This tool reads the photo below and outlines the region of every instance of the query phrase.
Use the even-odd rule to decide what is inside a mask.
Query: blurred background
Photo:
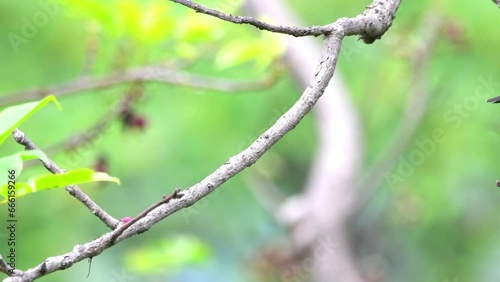
[[[488,98],[500,95],[500,37],[496,35],[500,20],[500,10],[490,1],[441,1],[402,2],[391,28],[380,41],[368,46],[354,37],[345,38],[332,84],[313,112],[252,166],[224,184],[221,188],[198,203],[165,219],[147,232],[124,241],[94,258],[89,278],[86,261],[39,279],[43,281],[262,281],[500,281],[500,270],[496,265],[500,257],[500,189],[494,184],[500,173],[496,144],[500,141],[500,106],[485,103]],[[56,94],[64,110],[60,112],[52,105],[43,109],[19,127],[63,169],[92,167],[120,178],[122,185],[97,183],[80,185],[99,205],[116,218],[134,216],[177,187],[186,188],[196,184],[231,157],[251,144],[297,100],[316,65],[316,61],[297,62],[293,59],[319,56],[321,38],[291,38],[217,20],[169,1],[42,1],[3,1],[0,11],[0,108],[38,99],[49,93]],[[62,188],[27,195],[17,200],[17,264],[20,269],[32,268],[50,256],[60,255],[110,230]],[[263,11],[258,1],[206,0],[198,2],[227,13],[251,15],[279,24],[285,22],[306,26],[328,24],[341,17],[352,17],[362,12],[371,1],[283,1],[276,10]],[[21,180],[46,172],[37,162],[29,162]],[[22,150],[11,138],[0,147],[1,157]],[[0,230],[0,254],[7,254],[6,230]],[[1,211],[0,221],[5,222],[6,212]]]

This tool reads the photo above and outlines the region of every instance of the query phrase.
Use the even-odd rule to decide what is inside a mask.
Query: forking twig
[[[65,188],[70,194],[82,203],[97,217],[111,229],[115,229],[119,221],[110,215],[101,208],[86,194],[76,185],[70,185]],[[24,146],[26,150],[40,150],[26,135],[26,134],[18,129],[15,129],[13,132],[14,140],[19,144]],[[49,158],[47,156],[47,162],[40,160],[44,166],[47,170],[54,174],[60,174],[66,172],[61,168]]]
[[[5,94],[0,97],[0,105],[7,105],[27,100],[38,99],[47,95],[52,94],[59,97],[87,90],[93,90],[107,88],[121,83],[138,82],[153,82],[170,84],[178,86],[186,86],[198,89],[214,90],[231,93],[243,92],[267,88],[272,85],[277,81],[277,77],[276,73],[272,73],[259,79],[251,80],[235,80],[218,78],[194,74],[173,69],[168,69],[160,65],[141,67],[125,71],[117,71],[102,77],[81,77],[67,83],[54,85],[46,87],[27,90],[23,90]]]
[[[109,242],[110,244],[114,244],[115,240],[126,230],[133,224],[142,218],[144,218],[147,214],[161,205],[165,204],[169,202],[173,199],[178,199],[182,197],[183,195],[179,187],[176,187],[174,191],[169,195],[167,196],[163,196],[163,199],[159,202],[154,204],[133,218],[122,225],[121,225],[116,229],[115,230],[112,236],[110,237]]]

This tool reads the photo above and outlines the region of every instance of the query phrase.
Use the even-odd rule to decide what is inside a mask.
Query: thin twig
[[[182,5],[192,9],[197,12],[209,15],[220,19],[226,21],[237,24],[248,24],[256,27],[261,30],[265,30],[277,33],[281,33],[291,35],[296,37],[311,36],[315,36],[326,35],[333,31],[332,30],[331,26],[320,26],[304,27],[284,26],[274,25],[264,22],[258,20],[252,17],[246,16],[237,16],[229,14],[224,13],[204,6],[188,0],[171,0],[171,1]]]
[[[9,276],[22,274],[22,272],[16,269],[11,267],[3,258],[1,254],[0,256],[0,272],[7,274]]]
[[[163,199],[157,203],[156,203],[152,205],[146,209],[129,221],[118,227],[114,231],[112,236],[110,237],[109,242],[110,244],[114,244],[115,240],[126,230],[133,224],[142,218],[143,218],[150,212],[160,206],[169,202],[173,199],[178,199],[182,197],[184,195],[179,191],[181,191],[179,187],[176,187],[174,191],[169,195],[167,196],[163,196]]]
[[[119,221],[107,213],[101,208],[87,195],[76,185],[70,185],[65,188],[70,194],[82,203],[97,217],[110,228],[113,229],[117,226]],[[24,146],[26,150],[40,150],[26,135],[26,134],[18,129],[15,129],[13,132],[14,140],[19,144]],[[46,161],[40,160],[45,168],[49,171],[54,174],[60,174],[66,172],[61,168],[49,158],[47,156]]]
[[[0,97],[0,105],[7,105],[41,98],[49,94],[59,97],[83,91],[108,88],[119,84],[133,82],[151,82],[162,83],[199,89],[213,90],[232,93],[244,92],[268,88],[273,85],[277,80],[277,76],[273,73],[260,79],[252,80],[234,80],[217,78],[189,73],[165,68],[161,66],[147,66],[125,71],[118,71],[102,77],[82,77],[70,82],[63,84],[59,84],[46,87],[27,90],[23,90],[5,94]]]
[[[370,44],[381,37],[385,32],[391,26],[393,18],[401,0],[392,1],[386,0],[376,0],[361,14],[354,18],[342,18],[335,22],[343,25],[345,35],[360,35],[360,37],[365,43]],[[217,10],[212,9],[188,0],[169,0],[192,9],[197,12],[209,15],[220,19],[226,21],[237,24],[249,24],[261,30],[266,30],[271,32],[287,34],[295,37],[328,35],[335,31],[335,24],[330,24],[322,26],[302,27],[273,25],[254,19],[256,18],[245,16],[235,16],[230,14],[226,14]]]

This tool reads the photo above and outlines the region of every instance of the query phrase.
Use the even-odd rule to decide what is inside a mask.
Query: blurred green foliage
[[[372,45],[364,45],[355,38],[345,38],[337,72],[346,80],[362,118],[365,140],[365,168],[374,164],[400,122],[413,72],[409,57],[420,44],[419,29],[429,10],[439,14],[446,23],[435,48],[427,75],[431,93],[426,114],[410,145],[390,174],[400,174],[401,165],[419,152],[426,157],[394,186],[384,183],[373,198],[355,219],[353,237],[360,259],[383,255],[387,281],[499,281],[500,273],[497,269],[500,215],[498,189],[495,185],[499,169],[496,144],[499,140],[498,107],[484,103],[486,99],[500,94],[498,49],[500,37],[494,35],[500,23],[500,12],[491,1],[440,1],[402,2],[392,27],[381,40]],[[12,32],[21,36],[27,23],[45,8],[35,1],[17,1],[2,6],[0,32],[4,38],[0,46],[2,58],[0,96],[15,90],[41,87],[73,80],[81,74],[91,46],[97,50],[91,75],[100,75],[134,66],[171,61],[179,58],[191,62],[186,70],[217,77],[256,78],[266,73],[282,47],[267,34],[250,27],[224,23],[167,1],[71,1],[48,14],[46,24],[35,26],[37,32],[24,43],[13,46],[7,35]],[[106,158],[110,174],[121,178],[122,186],[94,184],[83,186],[88,194],[115,217],[133,216],[178,186],[185,187],[195,184],[256,138],[294,102],[299,92],[291,78],[285,77],[267,91],[233,94],[148,83],[143,86],[146,97],[133,108],[148,120],[145,131],[128,130],[116,121],[94,142],[76,151],[51,155],[62,168],[91,167],[101,155]],[[314,124],[309,116],[300,125],[282,140],[254,166],[228,182],[222,188],[199,203],[172,216],[149,231],[117,245],[94,259],[89,281],[167,281],[250,281],[249,264],[257,251],[284,232],[254,199],[245,180],[259,170],[269,171],[271,179],[287,194],[300,191],[315,149]],[[19,200],[18,268],[28,268],[50,256],[66,253],[75,245],[88,241],[108,230],[62,189],[26,196]],[[46,108],[20,128],[42,148],[67,139],[71,135],[87,130],[130,88],[126,84],[108,89],[76,93],[60,99],[65,110],[60,112]],[[164,273],[142,276],[130,271],[132,249],[170,244],[179,234],[189,234],[195,243],[182,247],[211,246],[201,264],[168,267]],[[327,24],[340,17],[357,15],[371,1],[288,1],[309,25]],[[81,281],[87,272],[87,264],[81,263],[39,281]],[[236,14],[239,1],[207,1],[200,2]],[[419,144],[431,139],[436,129],[442,130],[445,138],[426,153]],[[0,149],[4,156],[19,151],[19,146],[9,138]],[[34,165],[25,177],[43,172],[39,165]],[[0,253],[5,253],[6,245],[1,243]],[[267,46],[274,52],[262,52]],[[1,211],[0,222],[5,222]]]
[[[0,86],[3,95],[10,91],[40,87],[67,82],[79,77],[92,50],[97,50],[91,74],[97,76],[135,66],[183,60],[188,62],[186,70],[215,77],[242,79],[258,78],[270,72],[269,66],[282,49],[275,37],[265,33],[257,33],[251,28],[235,27],[171,3],[158,1],[69,1],[64,6],[47,0],[53,12],[45,12],[46,7],[33,0],[30,5],[12,2],[3,11],[5,24],[0,27],[1,34],[14,33],[28,40],[14,46],[8,39],[0,45],[0,53],[5,56],[4,67],[0,70],[6,79]],[[237,95],[170,85],[147,83],[143,85],[144,100],[134,106],[134,111],[146,118],[147,126],[144,131],[127,129],[118,121],[112,124],[96,139],[75,150],[66,151],[63,147],[48,155],[63,168],[92,167],[102,156],[107,161],[109,173],[120,178],[122,184],[119,188],[103,184],[89,184],[81,186],[96,202],[117,218],[135,215],[178,186],[185,187],[193,185],[255,139],[289,107],[297,97],[289,79],[285,79],[268,91],[247,93]],[[199,277],[204,279],[236,281],[247,268],[247,257],[256,246],[280,231],[266,212],[262,210],[246,187],[245,178],[239,177],[226,183],[223,193],[215,193],[192,208],[189,213],[180,212],[146,233],[114,247],[105,255],[94,259],[89,281],[119,281],[130,278],[154,281],[169,277],[177,281],[192,281]],[[17,268],[30,268],[47,257],[67,252],[75,246],[109,231],[81,205],[61,189],[38,193],[18,199],[17,217],[21,220],[17,232]],[[19,127],[42,149],[66,141],[69,136],[87,131],[104,114],[115,106],[119,97],[131,89],[128,84],[98,91],[83,91],[60,99],[65,111],[58,112],[48,108]],[[283,165],[289,163],[301,172],[289,178],[286,166],[273,170],[285,181],[285,189],[298,191],[300,187],[296,185],[306,174],[307,162],[313,149],[312,128],[310,124],[288,137],[290,143],[263,160],[273,166],[298,144],[310,147],[292,156],[293,162],[278,162]],[[174,265],[169,255],[158,262],[164,271],[149,275],[133,273],[129,261],[135,246],[148,250],[159,244],[169,244],[182,252],[185,258]],[[80,281],[86,274],[87,264],[81,262],[67,271],[54,273],[40,281]],[[33,162],[20,180],[45,172],[38,163]],[[2,155],[19,151],[20,147],[8,138],[1,148]],[[47,23],[40,25],[35,24],[41,12],[47,15]],[[224,8],[238,9],[237,1],[228,1]],[[24,36],[25,26],[34,30],[34,36]],[[239,53],[237,47],[246,43],[253,45]],[[191,234],[177,240],[176,246],[171,244],[178,234]],[[214,252],[203,251],[202,245],[212,246]],[[238,218],[226,203],[234,203],[233,210],[238,209]],[[264,57],[257,53],[258,48],[267,48]],[[198,267],[190,267],[190,261],[203,262]],[[0,253],[6,253],[6,244],[1,244]],[[232,49],[231,57],[221,51]],[[0,220],[5,221],[5,213],[0,213]],[[294,141],[293,135],[303,137]],[[0,237],[3,241],[5,234],[2,230]]]
[[[499,193],[494,181],[499,178],[499,152],[495,145],[500,141],[497,105],[485,104],[486,99],[500,95],[500,69],[498,69],[500,37],[494,35],[494,27],[500,25],[500,12],[491,1],[420,1],[407,3],[403,1],[391,28],[380,41],[370,46],[360,45],[355,38],[347,38],[342,49],[350,56],[340,55],[338,70],[348,82],[361,113],[366,137],[366,167],[373,163],[384,149],[401,119],[402,112],[406,105],[413,70],[408,58],[422,42],[417,33],[426,15],[431,12],[438,14],[446,23],[439,37],[427,75],[431,93],[426,115],[410,145],[391,173],[398,174],[401,164],[418,151],[425,154],[423,162],[412,166],[409,175],[394,187],[384,183],[375,197],[359,216],[357,226],[367,234],[362,240],[368,243],[367,251],[359,248],[360,255],[382,254],[386,259],[390,281],[499,281],[500,273],[494,265],[498,258],[499,232],[497,227],[500,222]],[[317,1],[304,6],[301,1],[291,0],[309,24],[324,24],[338,17],[356,15],[368,2]],[[430,139],[437,128],[444,132],[444,142],[436,144],[427,156],[417,143]]]
[[[204,262],[210,257],[210,247],[203,243],[199,239],[184,235],[179,235],[178,237],[174,237],[156,242],[149,242],[143,247],[128,251],[124,258],[126,267],[133,273],[148,275],[176,271],[180,268],[184,268],[188,265]]]

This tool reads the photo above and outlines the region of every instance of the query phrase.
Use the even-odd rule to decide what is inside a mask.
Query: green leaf
[[[0,158],[0,171],[15,170],[17,175],[22,171],[23,165],[23,161],[27,160],[38,159],[42,160],[47,161],[47,157],[42,151],[38,150],[31,150],[27,151],[23,151],[4,157]],[[0,177],[2,176],[0,173]]]
[[[65,187],[70,185],[77,184],[100,181],[108,181],[120,184],[119,178],[112,177],[105,173],[101,172],[96,172],[91,169],[85,168],[73,170],[60,174],[51,174],[43,175],[32,178],[26,183],[16,183],[16,196],[19,197],[31,193],[42,190]],[[0,204],[6,202],[7,189],[8,187],[6,180],[0,188],[0,195],[5,198]]]
[[[206,262],[211,256],[211,248],[206,244],[197,238],[192,236],[180,235],[176,237],[155,242],[138,249],[132,250],[125,254],[125,266],[131,271],[140,274],[157,273],[175,270],[194,264]]]
[[[15,182],[15,197],[18,198],[27,194],[32,193],[34,192],[30,186],[26,183]],[[0,204],[5,204],[8,200],[8,195],[7,197],[8,189],[8,185],[3,185],[0,189],[0,194],[4,199],[0,201]]]
[[[37,111],[48,104],[50,102],[54,102],[59,110],[63,110],[62,109],[55,96],[50,95],[39,101],[27,103],[9,107],[0,112],[0,145],[10,135],[12,131]]]
[[[13,171],[16,179],[18,178],[22,171],[23,167],[23,161],[27,160],[36,159],[47,160],[46,155],[42,152],[38,150],[32,150],[28,151],[24,151],[20,152],[1,158],[0,159],[0,186],[0,196],[6,199],[8,190],[7,190],[9,178],[9,171]]]
[[[71,185],[99,181],[107,181],[114,182],[120,184],[119,178],[111,177],[106,173],[100,172],[96,172],[91,169],[85,168],[72,170],[61,174],[50,174],[36,177],[28,181],[29,186],[35,191],[48,189],[55,188],[65,187]]]

